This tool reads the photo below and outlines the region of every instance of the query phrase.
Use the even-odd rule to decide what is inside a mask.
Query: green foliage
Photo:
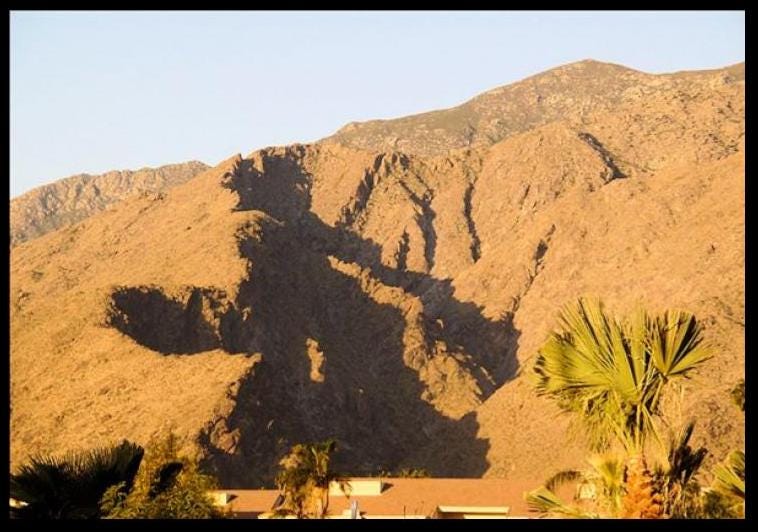
[[[543,487],[525,494],[526,500],[534,510],[548,515],[568,517],[621,517],[625,510],[624,501],[629,492],[635,491],[635,486],[630,486],[630,471],[622,456],[608,455],[594,455],[588,461],[592,468],[582,471],[563,471],[550,478]],[[692,450],[688,444],[692,429],[690,424],[671,440],[667,463],[656,466],[652,479],[651,492],[655,494],[656,505],[662,506],[662,515],[666,517],[690,518],[703,516],[703,504],[699,484],[694,480],[705,455],[705,449]],[[577,483],[573,504],[564,503],[555,493],[556,489],[565,483]],[[644,504],[648,500],[644,497],[637,502]]]
[[[400,478],[429,478],[431,475],[426,469],[422,468],[403,468],[398,471],[396,476]]]
[[[568,517],[589,517],[616,516],[620,510],[622,497],[624,493],[624,464],[621,458],[611,455],[601,456],[596,454],[587,461],[591,467],[582,471],[572,470],[562,471],[554,475],[541,487],[526,493],[524,498],[532,509],[546,515]],[[573,504],[564,503],[555,493],[558,488],[567,483],[578,483]]]
[[[407,468],[402,468],[393,472],[381,471],[377,476],[384,477],[407,478],[427,478],[431,477],[430,473],[424,468],[406,467]]]
[[[108,488],[115,485],[126,487],[131,486],[144,454],[143,448],[125,440],[121,444],[77,453],[70,453],[62,457],[46,456],[35,456],[10,477],[10,496],[26,504],[20,508],[11,508],[11,517],[17,518],[68,519],[100,517],[99,501]]]
[[[281,490],[284,497],[283,503],[276,511],[277,515],[294,515],[300,518],[323,518],[327,511],[329,498],[328,491],[330,482],[335,481],[343,482],[329,468],[332,453],[336,450],[336,442],[330,439],[319,443],[298,444],[292,447],[291,452],[280,461],[281,468],[276,478],[277,487]]]
[[[660,401],[663,390],[673,379],[685,377],[709,356],[701,346],[702,340],[701,327],[692,315],[677,311],[668,311],[660,316],[651,316],[642,309],[637,310],[628,320],[620,321],[608,315],[599,301],[580,299],[577,305],[566,307],[560,315],[563,331],[552,334],[540,350],[535,365],[536,387],[539,394],[553,397],[563,410],[577,414],[594,450],[606,449],[615,437],[630,452],[641,452],[649,434],[659,438],[654,418],[660,415]]]
[[[712,486],[713,491],[721,495],[728,505],[731,511],[740,516],[744,516],[745,496],[745,452],[737,450],[731,452],[723,462],[715,466],[713,470],[714,478]]]
[[[101,501],[101,511],[109,518],[192,518],[199,519],[224,517],[224,513],[215,506],[208,492],[216,488],[216,483],[214,478],[201,472],[196,459],[178,454],[178,439],[171,432],[166,438],[150,445],[131,489],[124,485],[114,486],[105,493]]]
[[[610,515],[618,515],[622,505],[622,498],[625,492],[625,468],[623,458],[612,455],[608,456],[593,456],[588,460],[592,468],[584,483],[592,487],[595,494],[595,505],[597,509]]]
[[[744,504],[741,509],[740,506],[736,505],[732,498],[711,489],[707,489],[703,495],[701,506],[701,512],[698,517],[713,519],[731,519],[744,517]]]
[[[583,472],[576,470],[565,470],[557,473],[550,477],[543,487],[553,492],[559,487],[570,482],[579,481],[583,479]]]
[[[527,504],[530,509],[544,515],[574,518],[594,518],[599,516],[585,511],[578,507],[564,503],[555,493],[543,486],[524,494],[524,498]]]
[[[652,317],[640,308],[627,320],[619,321],[606,314],[600,302],[580,299],[577,306],[565,308],[560,317],[563,330],[553,334],[539,351],[535,367],[537,393],[554,398],[565,411],[575,413],[589,438],[593,449],[605,449],[615,440],[622,444],[630,461],[626,466],[621,459],[615,463],[599,457],[591,460],[594,470],[582,472],[566,472],[553,477],[543,487],[525,494],[532,507],[547,514],[580,517],[592,515],[619,516],[624,502],[631,497],[640,508],[656,506],[656,515],[679,518],[744,516],[744,453],[736,451],[714,469],[715,480],[711,489],[702,490],[697,477],[708,450],[702,447],[694,450],[690,443],[695,424],[689,422],[664,445],[656,421],[662,416],[661,401],[666,388],[673,380],[686,377],[709,356],[702,346],[702,329],[693,316],[683,312],[668,312]],[[575,505],[567,505],[555,495],[554,488],[566,481],[579,481],[579,489],[594,494],[594,506],[576,498]],[[651,475],[643,466],[650,435],[664,448],[663,459]],[[744,379],[732,392],[733,399],[744,411]],[[650,492],[646,495],[640,489],[640,485]]]
[[[739,407],[744,413],[745,409],[745,380],[741,379],[735,387],[731,390],[731,397],[735,405]]]
[[[362,472],[357,476],[388,478],[428,478],[432,476],[425,468],[409,467],[403,467],[403,468],[392,470],[382,468],[380,469],[367,472]]]
[[[697,479],[697,475],[708,452],[703,446],[694,451],[689,443],[694,430],[694,422],[690,421],[676,434],[671,436],[668,443],[665,462],[655,467],[654,476],[658,491],[662,496],[664,514],[669,517],[676,518],[687,518],[700,517],[702,513],[702,498],[701,487]]]

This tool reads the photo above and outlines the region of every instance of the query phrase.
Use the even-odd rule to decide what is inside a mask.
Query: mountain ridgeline
[[[83,174],[73,176],[38,187],[12,200],[10,204],[10,229],[11,247],[83,220],[128,197],[141,194],[160,193],[171,187],[185,182],[208,168],[206,164],[196,161],[191,161],[186,163],[167,165],[157,168],[145,168],[135,171],[114,171],[95,176]]]

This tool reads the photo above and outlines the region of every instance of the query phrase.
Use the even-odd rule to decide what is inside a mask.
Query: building
[[[494,518],[498,519],[519,518],[536,518],[537,514],[529,510],[523,498],[524,492],[536,488],[535,484],[502,479],[382,478],[352,478],[347,481],[346,494],[337,482],[330,485],[327,518],[344,519],[356,518],[367,519],[417,519]],[[280,492],[276,490],[243,490],[232,489],[215,492],[218,504],[227,506],[235,518],[270,518]]]

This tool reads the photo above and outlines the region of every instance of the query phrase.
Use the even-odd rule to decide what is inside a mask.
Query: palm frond
[[[548,479],[545,484],[545,488],[550,491],[553,492],[559,487],[568,483],[582,479],[582,473],[577,470],[564,470],[555,474]]]
[[[623,487],[625,466],[624,461],[621,457],[610,455],[597,455],[589,458],[588,461],[592,467],[594,473],[600,480],[605,489],[609,491],[619,490]]]
[[[689,444],[695,425],[694,421],[690,421],[670,440],[667,457],[668,461],[666,476],[670,483],[676,482],[683,486],[687,484],[698,472],[708,452],[703,446],[694,451]]]
[[[590,472],[586,474],[587,482],[593,486],[597,494],[598,504],[611,515],[617,515],[622,505],[622,498],[625,492],[624,484],[625,478],[625,466],[624,461],[620,456],[612,455],[596,455],[589,458],[588,461],[592,468]]]
[[[538,394],[553,397],[563,410],[577,414],[584,426],[592,448],[602,451],[615,436],[628,450],[640,451],[649,435],[661,440],[655,421],[664,389],[669,379],[685,376],[710,356],[702,347],[701,327],[692,315],[682,312],[667,312],[655,319],[639,308],[625,323],[607,315],[600,300],[582,298],[574,305],[565,307],[559,315],[560,332],[553,332],[538,352],[534,367],[535,385]]]
[[[527,504],[530,509],[544,515],[569,517],[578,518],[595,517],[595,516],[576,507],[566,504],[556,495],[550,490],[545,487],[541,487],[525,493],[524,498]]]
[[[658,371],[667,379],[678,375],[682,375],[701,364],[710,357],[709,352],[702,347],[702,328],[693,315],[679,311],[669,311],[652,321],[649,347],[653,363]]]
[[[63,456],[36,456],[31,458],[28,464],[23,465],[16,474],[11,475],[10,484],[12,497],[28,504],[16,513],[18,517],[71,518],[94,518],[100,515],[99,502],[108,487],[122,483],[129,485],[133,480],[143,455],[143,448],[124,440],[120,445],[100,448],[82,452],[71,452]]]
[[[713,489],[725,495],[737,498],[744,501],[745,497],[745,452],[737,450],[730,453],[724,462],[716,465],[713,470],[715,478],[713,485]]]

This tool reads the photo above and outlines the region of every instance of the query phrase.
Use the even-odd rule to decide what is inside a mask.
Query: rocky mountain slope
[[[85,219],[128,197],[143,193],[161,192],[173,186],[183,183],[209,167],[203,163],[196,161],[162,166],[158,168],[145,168],[135,171],[113,171],[98,175],[80,174],[56,181],[50,184],[41,186],[11,200],[10,205],[10,237],[12,246]]]
[[[589,60],[564,65],[530,77],[519,82],[488,91],[457,107],[394,119],[350,123],[326,140],[353,146],[377,150],[394,150],[423,155],[436,155],[445,153],[450,149],[491,145],[507,137],[558,120],[582,123],[599,111],[612,111],[620,105],[674,91],[687,92],[694,84],[708,89],[713,85],[744,81],[744,63],[713,71],[696,71],[662,75],[651,75],[618,65]]]
[[[292,443],[334,437],[341,445],[337,466],[353,474],[420,466],[439,476],[492,476],[540,480],[559,469],[583,464],[582,441],[566,437],[567,421],[551,403],[535,395],[528,376],[532,357],[553,327],[558,309],[582,295],[598,295],[615,311],[626,312],[639,302],[652,310],[683,307],[702,319],[714,356],[690,383],[670,415],[698,419],[697,437],[718,457],[744,442],[744,419],[727,394],[744,372],[744,64],[716,71],[655,76],[594,62],[580,62],[490,92],[457,109],[351,128],[318,143],[265,149],[230,159],[163,194],[131,198],[82,222],[15,247],[11,253],[11,452],[14,465],[34,451],[58,451],[126,437],[141,442],[169,427],[192,440],[227,486],[255,486],[271,481],[277,459]],[[503,122],[490,137],[485,134],[490,115]],[[445,116],[466,116],[474,135],[458,123]],[[471,108],[484,121],[471,122]]]

